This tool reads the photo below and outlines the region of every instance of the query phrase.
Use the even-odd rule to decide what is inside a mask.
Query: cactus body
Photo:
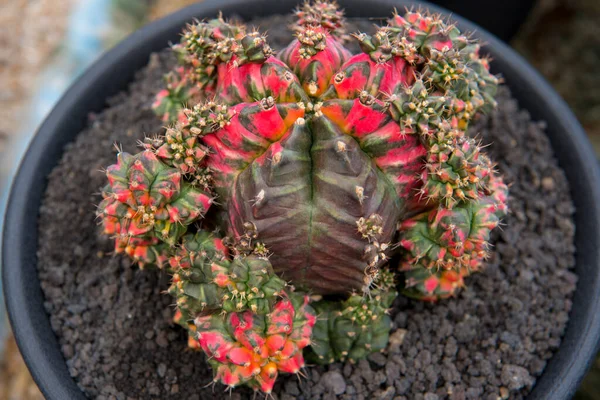
[[[325,301],[312,303],[318,317],[313,330],[313,335],[310,356],[313,361],[320,364],[327,364],[337,361],[346,361],[355,362],[376,351],[383,351],[387,346],[391,322],[388,311],[397,295],[394,282],[394,274],[387,270],[382,270],[373,283],[374,288],[365,293],[354,293],[346,300],[340,303]]]
[[[395,276],[403,276],[402,293],[413,298],[433,301],[454,295],[470,274],[480,269],[489,252],[489,235],[507,212],[507,188],[478,143],[464,133],[476,114],[492,110],[498,79],[490,73],[488,59],[479,55],[479,44],[436,15],[412,11],[393,17],[373,35],[355,34],[362,52],[353,55],[342,45],[347,38],[343,15],[335,3],[324,0],[304,3],[296,12],[295,39],[276,57],[263,35],[219,18],[189,25],[174,50],[181,65],[167,77],[167,87],[156,96],[155,111],[169,124],[164,135],[144,141],[144,152],[133,156],[120,152],[117,163],[106,170],[109,180],[98,211],[105,233],[116,236],[116,247],[144,265],[166,266],[173,276],[169,292],[177,299],[176,321],[188,330],[190,347],[206,352],[217,381],[230,387],[245,384],[269,394],[279,372],[297,373],[305,365],[301,350],[312,344],[310,356],[317,363],[359,359],[386,348],[390,326],[388,310],[396,296]],[[307,293],[324,298],[310,307]]]

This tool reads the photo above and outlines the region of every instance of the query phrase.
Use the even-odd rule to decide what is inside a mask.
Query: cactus
[[[308,296],[294,293],[288,295],[283,292],[281,298],[270,307],[270,313],[262,314],[247,310],[243,312],[226,313],[225,315],[214,314],[202,315],[195,318],[194,323],[196,328],[198,345],[207,355],[215,373],[214,381],[232,388],[241,384],[246,384],[256,390],[260,390],[267,394],[271,392],[279,372],[298,374],[305,365],[302,349],[310,344],[312,329],[316,318],[308,305]]]
[[[181,172],[162,163],[152,151],[146,150],[135,155],[119,152],[117,164],[108,167],[106,172],[109,182],[102,192],[103,199],[98,208],[97,214],[101,219],[105,234],[115,235],[115,248],[117,253],[124,251],[142,266],[148,264],[163,265],[168,258],[168,248],[175,246],[187,230],[188,226],[202,217],[213,203],[211,194],[196,188],[184,180]]]
[[[174,70],[165,75],[164,79],[167,86],[157,94],[154,102],[153,107],[165,122],[178,120],[184,117],[183,113],[184,105],[196,102],[201,99],[202,92],[199,87],[194,84],[191,79],[192,68],[180,66]]]
[[[355,362],[373,352],[385,350],[388,342],[391,320],[387,312],[397,295],[395,289],[394,274],[388,270],[377,271],[377,276],[373,282],[374,289],[369,289],[367,293],[354,293],[347,299],[342,302],[320,301],[313,303],[318,318],[313,330],[312,345],[310,355],[312,361],[321,364],[326,364],[338,361],[346,361]]]
[[[431,302],[454,295],[470,274],[480,269],[489,252],[489,236],[506,213],[507,188],[480,144],[465,133],[471,119],[493,108],[498,79],[489,72],[489,60],[479,55],[480,44],[437,16],[415,10],[395,15],[372,35],[355,33],[362,52],[353,55],[342,45],[347,38],[342,11],[333,2],[317,0],[303,4],[296,12],[295,39],[276,57],[262,34],[218,18],[188,25],[174,50],[180,65],[166,77],[167,87],[156,96],[155,111],[168,125],[164,135],[144,140],[140,155],[119,154],[117,164],[107,169],[108,181],[98,213],[106,233],[116,237],[116,251],[124,251],[143,265],[157,264],[172,273],[170,292],[176,299],[176,321],[188,330],[190,347],[206,352],[217,381],[231,387],[243,384],[270,394],[278,372],[298,373],[304,365],[302,350],[312,344],[307,356],[317,363],[359,359],[386,347],[390,326],[388,310],[397,294],[396,281],[402,294]]]
[[[174,320],[189,331],[189,347],[204,350],[215,373],[214,382],[219,382],[231,388],[243,384],[270,394],[279,372],[298,373],[305,366],[302,350],[311,343],[312,328],[317,320],[307,295],[297,292],[274,273],[265,249],[260,243],[251,243],[252,230],[247,228],[245,237],[237,241],[234,259],[228,259],[228,251],[222,240],[206,232],[184,236],[182,245],[170,259],[173,277],[169,293],[176,298],[177,311]]]
[[[227,312],[240,312],[248,309],[253,312],[264,314],[268,309],[273,300],[283,292],[287,285],[283,280],[273,273],[272,268],[267,258],[253,255],[235,257],[231,260],[227,258],[227,253],[221,239],[216,238],[205,232],[200,232],[196,234],[184,236],[182,245],[169,260],[173,273],[172,284],[169,291],[177,300],[178,309],[187,315],[193,316],[205,312],[213,312],[218,309]]]

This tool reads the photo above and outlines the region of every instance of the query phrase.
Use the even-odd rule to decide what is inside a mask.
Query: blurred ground
[[[44,63],[57,48],[64,36],[68,12],[74,0],[40,0],[36,1],[18,0],[0,0],[0,79],[2,90],[0,94],[0,146],[5,145],[9,135],[15,135],[25,114],[24,106],[30,97],[34,89],[33,85],[35,81],[32,77],[38,76],[45,64]]]
[[[89,12],[95,6],[108,11],[98,32],[82,31],[97,41],[90,42],[97,50],[94,55],[109,47],[144,22],[159,18],[195,1],[187,0],[0,0],[0,113],[0,160],[9,158],[6,150],[10,143],[25,142],[43,115],[32,116],[31,110],[49,109],[66,83],[61,81],[46,85],[58,89],[46,96],[39,96],[41,86],[48,83],[38,78],[55,70],[64,72],[66,68],[79,72],[83,64],[72,56],[68,65],[64,65],[65,43],[70,44],[69,32],[77,31],[78,27],[69,19],[72,14]],[[596,151],[600,155],[600,5],[597,0],[540,0],[520,32],[511,45],[541,71],[569,104],[584,126]],[[11,334],[5,340],[3,357],[0,358],[0,399],[13,400],[35,400],[43,398],[27,372]],[[600,357],[586,378],[575,398],[579,400],[600,400]],[[0,188],[3,174],[6,179],[6,165],[0,165]],[[43,100],[36,103],[36,96]],[[97,21],[99,15],[92,13]]]
[[[43,400],[44,398],[33,381],[27,369],[24,364],[12,335],[6,339],[4,350],[4,356],[0,362],[0,399],[7,400]]]
[[[32,77],[38,76],[46,61],[57,47],[64,36],[67,16],[73,0],[40,0],[33,2],[25,0],[0,0],[0,88],[0,152],[1,156],[9,141],[9,136],[16,136],[25,114],[25,107],[34,89]],[[8,335],[5,340],[3,357],[0,357],[0,399],[13,400],[40,400],[44,398],[32,380],[25,366],[12,336]],[[0,329],[0,338],[4,338],[2,329]],[[25,23],[36,20],[35,24]],[[0,317],[5,315],[0,312]],[[4,321],[0,321],[0,327]]]
[[[529,60],[552,84],[574,111],[586,130],[598,155],[600,152],[600,0],[541,0],[511,45]]]

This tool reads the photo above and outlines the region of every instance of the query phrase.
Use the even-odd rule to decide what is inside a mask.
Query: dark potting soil
[[[542,123],[533,123],[527,112],[520,110],[506,88],[499,90],[497,110],[476,122],[470,132],[479,135],[511,187],[509,204],[511,211],[502,230],[494,232],[495,249],[486,269],[467,280],[468,288],[454,298],[431,305],[401,297],[394,303],[392,334],[388,348],[355,365],[349,363],[307,368],[305,378],[282,376],[273,397],[281,399],[406,399],[425,400],[448,399],[521,399],[528,393],[558,346],[567,322],[577,278],[571,270],[574,265],[574,211],[566,178],[555,160]],[[91,399],[166,399],[251,398],[251,391],[240,387],[229,397],[222,386],[204,388],[213,378],[203,355],[187,349],[186,333],[172,322],[172,299],[165,293],[170,277],[156,270],[140,270],[125,257],[111,255],[112,241],[100,233],[93,215],[106,176],[99,170],[115,161],[114,143],[120,143],[125,151],[136,152],[136,140],[161,131],[161,124],[150,108],[155,93],[162,87],[162,75],[174,62],[168,52],[153,55],[147,67],[141,70],[127,92],[112,98],[104,112],[90,116],[89,125],[66,150],[60,164],[52,171],[40,218],[38,264],[47,310],[72,376]],[[256,24],[269,29],[270,41],[276,49],[290,40],[286,20],[278,17]],[[370,21],[361,21],[361,31],[367,31]]]

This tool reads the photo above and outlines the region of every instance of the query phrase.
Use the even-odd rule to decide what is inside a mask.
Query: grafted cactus
[[[489,236],[506,212],[507,188],[477,141],[465,135],[469,123],[478,113],[492,110],[498,79],[489,72],[488,61],[479,55],[479,44],[436,15],[412,11],[393,17],[372,35],[354,34],[363,52],[353,55],[342,45],[347,38],[342,11],[332,1],[318,0],[298,8],[295,39],[276,57],[263,35],[219,18],[189,25],[174,50],[181,65],[167,77],[167,88],[158,94],[154,109],[169,125],[163,135],[143,142],[144,152],[134,156],[120,153],[117,164],[108,168],[109,183],[98,212],[107,234],[116,235],[117,251],[124,250],[142,263],[165,266],[173,276],[170,293],[177,298],[177,322],[189,330],[190,346],[205,351],[215,371],[215,380],[231,387],[243,384],[270,394],[278,372],[298,373],[304,365],[302,350],[312,344],[309,356],[317,363],[359,359],[386,347],[390,326],[388,311],[399,289],[406,296],[433,301],[453,295],[482,264],[489,252]]]

